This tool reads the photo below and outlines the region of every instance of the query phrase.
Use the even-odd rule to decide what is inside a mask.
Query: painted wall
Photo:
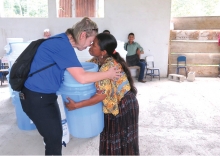
[[[109,29],[116,39],[122,41],[127,41],[127,35],[132,31],[135,35],[135,40],[144,48],[145,54],[142,55],[142,57],[149,55],[154,55],[155,59],[155,63],[158,68],[160,68],[162,78],[167,76],[168,55],[169,43],[170,16],[171,4],[171,0],[134,0],[105,0],[105,13],[104,18],[91,18],[99,25],[99,31],[101,32],[105,29]],[[11,38],[22,37],[26,41],[35,39],[42,38],[44,29],[49,28],[53,34],[64,32],[67,28],[71,27],[74,23],[78,22],[82,18],[56,18],[56,0],[49,0],[49,18],[31,18],[0,18],[0,48],[0,58],[5,54],[4,47],[6,44],[6,38]]]

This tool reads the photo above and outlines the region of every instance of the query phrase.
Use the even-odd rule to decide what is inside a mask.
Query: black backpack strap
[[[30,77],[37,73],[46,69],[56,64],[57,63],[52,63],[54,64],[51,64],[36,71],[28,75],[28,77]]]
[[[127,50],[128,42],[127,44],[126,42],[126,52]]]

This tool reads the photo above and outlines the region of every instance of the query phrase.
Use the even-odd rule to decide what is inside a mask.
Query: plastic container
[[[17,124],[19,128],[19,129],[24,130],[32,130],[36,129],[36,127],[32,120],[30,120],[30,119],[23,110],[21,104],[19,97],[19,93],[15,91],[13,91],[12,100],[13,105],[14,103],[16,114],[17,120]]]
[[[189,72],[187,75],[187,80],[191,82],[193,82],[195,79],[195,72]]]
[[[10,70],[12,69],[8,68],[8,72],[9,72],[7,76],[6,74],[6,78],[8,82],[8,87],[9,85],[8,89],[9,87],[10,97],[13,97],[13,91],[9,82]]]
[[[9,54],[10,52],[10,45],[8,44],[15,42],[23,42],[23,38],[6,38],[7,44],[8,45],[5,45],[4,49],[6,52],[6,54]]]
[[[16,60],[20,55],[27,47],[30,43],[31,42],[12,42],[14,43],[9,43],[10,46],[10,50],[7,56],[8,61],[9,65],[9,67],[10,69]]]
[[[93,137],[99,135],[102,131],[104,127],[104,114],[102,110],[102,106],[103,106],[102,102],[97,103],[97,104],[70,111],[69,112],[65,106],[65,108],[69,130],[71,135],[77,138],[88,138]],[[69,97],[76,102],[77,102],[88,99],[93,96],[96,92],[96,89],[94,83],[85,84],[81,84],[76,81],[70,74],[68,71],[65,71],[64,76],[64,80],[59,90],[62,96],[63,101],[67,101],[66,97]],[[85,71],[94,71],[94,72],[98,71],[98,67],[96,64],[88,62],[83,62],[81,63]]]

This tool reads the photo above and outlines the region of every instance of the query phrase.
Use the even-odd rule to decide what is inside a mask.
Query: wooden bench
[[[182,75],[176,74],[169,74],[168,79],[173,81],[182,82],[186,79],[186,77]]]

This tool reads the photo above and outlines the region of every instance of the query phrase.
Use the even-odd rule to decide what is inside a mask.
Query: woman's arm
[[[111,67],[108,71],[102,72],[89,72],[85,71],[82,67],[70,67],[72,68],[67,68],[68,71],[79,83],[84,84],[88,83],[95,82],[105,79],[110,79],[115,80],[119,78],[121,76],[120,69],[116,69],[116,67]]]
[[[95,94],[95,95],[90,98],[90,99],[78,102],[74,102],[73,100],[68,97],[67,100],[70,102],[65,102],[65,104],[68,109],[69,110],[73,110],[84,107],[93,105],[98,103],[102,101],[106,98],[106,95],[104,94]]]

